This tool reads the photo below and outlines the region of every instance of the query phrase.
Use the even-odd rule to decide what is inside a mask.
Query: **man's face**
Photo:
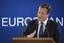
[[[48,18],[49,14],[47,14],[47,10],[48,9],[44,8],[39,7],[38,14],[38,20],[42,22],[44,21]]]

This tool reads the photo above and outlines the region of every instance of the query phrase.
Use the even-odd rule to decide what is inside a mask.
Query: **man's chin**
[[[44,21],[40,19],[39,19],[38,20],[42,22]]]

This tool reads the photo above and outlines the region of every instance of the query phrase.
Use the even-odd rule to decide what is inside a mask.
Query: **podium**
[[[54,42],[52,38],[22,38],[18,37],[20,38],[15,38],[11,39],[13,40],[13,43],[54,43]]]

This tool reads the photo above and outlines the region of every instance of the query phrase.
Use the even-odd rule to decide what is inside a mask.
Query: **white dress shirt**
[[[47,25],[48,18],[44,21],[43,22],[43,32],[44,34],[46,23]],[[41,24],[41,21],[39,21],[38,24],[38,29],[37,34],[37,38],[39,38],[39,32]]]

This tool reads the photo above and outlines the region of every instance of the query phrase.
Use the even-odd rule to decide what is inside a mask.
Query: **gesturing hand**
[[[36,32],[36,29],[34,32],[27,36],[27,38],[33,38]]]

